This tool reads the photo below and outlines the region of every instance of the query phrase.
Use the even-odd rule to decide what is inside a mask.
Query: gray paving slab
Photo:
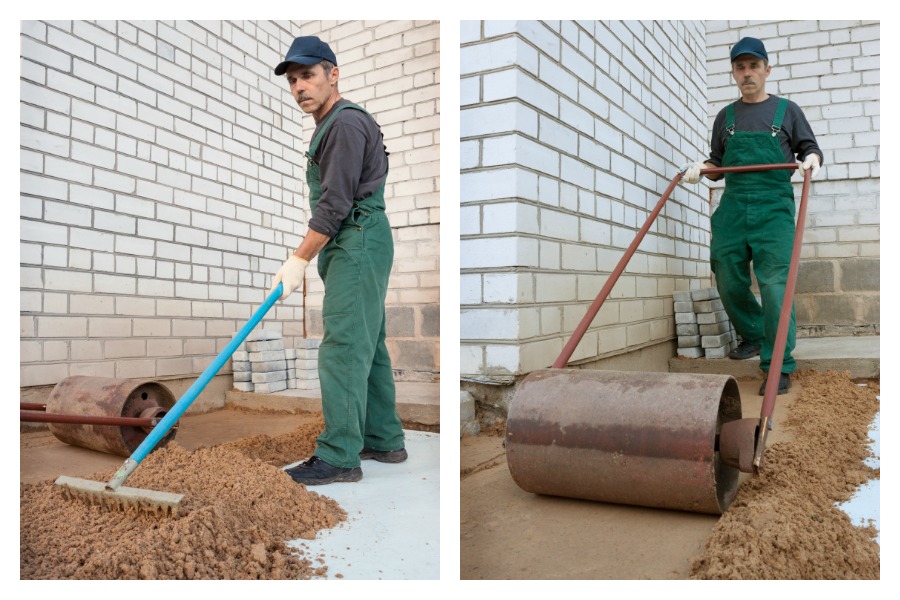
[[[844,336],[837,337],[799,338],[793,353],[798,369],[849,371],[853,379],[880,378],[880,336]],[[737,377],[762,377],[758,357],[744,360],[697,358],[674,358],[669,361],[669,372],[727,374]]]
[[[436,382],[396,382],[397,412],[403,421],[432,426],[440,426],[440,384]],[[321,412],[321,395],[318,389],[301,389],[289,389],[269,394],[235,390],[226,391],[226,403],[248,408],[293,411]],[[302,385],[298,380],[298,386]]]

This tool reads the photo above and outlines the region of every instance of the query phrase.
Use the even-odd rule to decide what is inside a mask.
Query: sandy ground
[[[461,438],[460,507],[460,578],[465,579],[868,579],[880,577],[879,548],[870,529],[856,526],[834,504],[847,499],[857,485],[880,474],[865,465],[868,425],[879,409],[877,381],[861,388],[843,375],[799,376],[789,394],[778,398],[774,431],[768,438],[765,474],[755,477],[743,474],[739,494],[729,510],[720,517],[531,495],[519,489],[508,475],[501,437],[488,435]],[[63,498],[51,481],[61,474],[104,481],[122,464],[122,458],[64,445],[44,430],[20,434],[20,578],[25,579],[255,578],[264,579],[308,578],[328,574],[327,556],[290,554],[282,540],[311,537],[347,518],[341,506],[292,482],[278,467],[309,455],[322,424],[318,415],[268,415],[250,411],[216,411],[220,414],[188,416],[174,443],[147,458],[127,485],[187,494],[178,519],[110,510]],[[758,380],[740,383],[745,416],[759,415]]]
[[[533,495],[519,489],[509,476],[501,436],[485,434],[461,439],[460,579],[876,579],[880,577],[879,549],[871,529],[856,526],[834,504],[850,497],[856,486],[880,474],[863,464],[868,451],[868,426],[879,409],[877,381],[861,388],[842,374],[797,375],[790,393],[778,397],[774,416],[775,426],[767,441],[765,472],[757,477],[742,473],[738,496],[722,517]],[[762,398],[758,396],[759,379],[740,382],[744,416],[758,416]]]
[[[209,447],[201,445],[189,451],[176,440],[150,454],[126,482],[128,487],[185,494],[174,516],[132,508],[122,508],[67,495],[52,479],[20,484],[20,574],[22,579],[304,579],[327,571],[321,560],[290,552],[283,540],[315,537],[317,531],[335,526],[347,516],[337,503],[293,482],[280,466],[312,453],[314,440],[323,427],[320,418],[299,425],[292,431],[273,437],[267,435],[251,436]],[[85,476],[90,480],[107,481],[117,468]],[[81,470],[69,465],[67,475]]]

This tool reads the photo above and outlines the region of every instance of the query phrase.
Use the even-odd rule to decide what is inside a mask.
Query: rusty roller
[[[741,418],[741,403],[736,381],[730,376],[604,371],[576,369],[547,369],[533,372],[523,380],[510,407],[506,434],[508,467],[516,483],[527,492],[625,504],[721,515],[737,491],[738,471],[721,460],[715,446],[723,424]]]
[[[521,382],[510,404],[506,434],[507,463],[513,479],[523,490],[534,493],[623,504],[714,514],[724,513],[735,496],[740,472],[757,473],[762,469],[766,437],[774,408],[778,377],[769,378],[759,419],[741,419],[741,402],[736,381],[731,376],[607,371],[565,368],[576,347],[679,180],[681,172],[672,181],[568,341],[551,369],[534,371]],[[792,258],[770,371],[780,372],[797,272],[810,178],[807,171],[804,181]],[[797,163],[703,169],[702,174],[798,168]]]
[[[56,415],[66,415],[70,421],[78,420],[77,416],[86,417],[81,421],[101,421],[105,418],[112,418],[114,423],[121,419],[140,419],[149,425],[113,424],[104,424],[97,422],[48,422],[48,428],[55,437],[68,444],[122,456],[129,456],[141,443],[152,429],[152,424],[162,418],[175,403],[174,395],[168,388],[158,382],[79,376],[72,376],[61,381],[53,389],[47,401],[46,413]],[[163,445],[176,436],[174,427],[159,445]]]

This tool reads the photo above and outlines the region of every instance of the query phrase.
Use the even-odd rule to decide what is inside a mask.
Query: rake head
[[[107,484],[96,481],[64,476],[60,476],[54,483],[62,488],[65,495],[70,498],[78,498],[107,508],[125,510],[134,509],[160,516],[175,516],[184,494],[180,494],[128,487],[120,487],[115,490],[108,489]]]

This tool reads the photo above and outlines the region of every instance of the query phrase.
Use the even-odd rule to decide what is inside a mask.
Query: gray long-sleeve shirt
[[[359,110],[348,108],[341,111],[331,123],[320,142],[314,157],[319,166],[322,191],[314,216],[310,219],[309,228],[333,238],[337,234],[341,223],[350,213],[353,202],[370,197],[386,179],[388,168],[388,155],[380,128],[371,116]],[[313,140],[330,115],[341,105],[349,102],[341,98],[320,121],[313,134]]]
[[[796,159],[802,161],[811,153],[819,154],[820,165],[824,165],[824,155],[818,146],[813,132],[804,114],[797,104],[789,100],[779,136],[779,140],[785,157],[785,162],[793,163]],[[771,130],[779,98],[771,94],[767,100],[757,103],[746,103],[740,98],[735,105],[735,130],[755,132]],[[722,160],[729,135],[725,129],[726,111],[724,107],[717,115],[713,127],[708,161],[718,167],[722,165]]]

